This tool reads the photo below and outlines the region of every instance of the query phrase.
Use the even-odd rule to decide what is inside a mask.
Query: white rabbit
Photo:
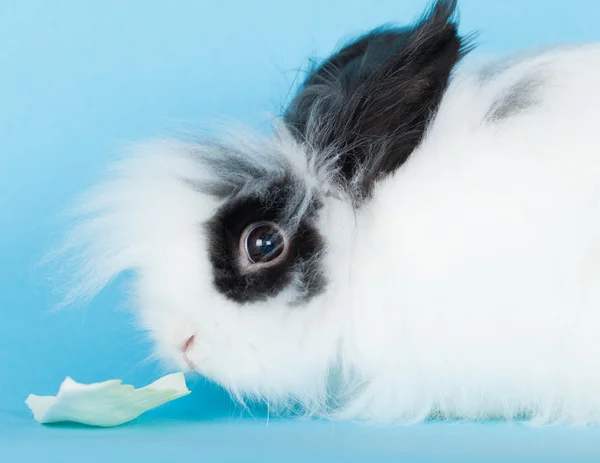
[[[150,333],[162,358],[174,367],[197,372],[221,384],[239,399],[262,399],[279,411],[289,410],[336,418],[408,423],[432,417],[528,419],[535,423],[587,424],[600,421],[600,45],[583,45],[525,54],[472,71],[464,67],[462,59],[472,47],[457,33],[455,0],[439,0],[412,28],[380,28],[347,45],[310,74],[270,137],[235,133],[215,142],[156,140],[138,144],[81,203],[82,218],[67,240],[80,269],[70,297],[92,297],[121,272],[134,271],[133,301],[142,327]]]

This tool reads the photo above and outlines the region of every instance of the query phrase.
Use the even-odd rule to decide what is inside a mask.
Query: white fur
[[[285,156],[310,190],[327,193],[318,228],[327,240],[326,267],[327,291],[303,307],[287,307],[287,292],[268,302],[240,308],[213,290],[206,238],[198,227],[220,206],[216,200],[197,191],[180,178],[200,180],[207,174],[194,156],[203,146],[170,141],[143,145],[83,202],[89,216],[68,241],[79,254],[82,284],[72,295],[92,296],[119,273],[133,269],[137,276],[133,299],[143,327],[151,332],[160,354],[180,368],[187,368],[179,348],[192,333],[197,337],[189,356],[199,371],[241,397],[260,398],[284,407],[300,404],[309,412],[348,419],[368,419],[380,422],[414,422],[433,415],[464,418],[529,417],[536,423],[564,422],[576,425],[600,421],[600,64],[600,45],[546,51],[512,62],[484,80],[477,72],[457,71],[423,143],[397,173],[378,184],[372,200],[356,211],[333,185],[308,148],[296,144],[282,127],[274,139],[254,142]],[[522,113],[492,123],[485,119],[496,98],[533,69],[548,80],[538,89],[537,104]],[[237,144],[244,151],[247,140]]]

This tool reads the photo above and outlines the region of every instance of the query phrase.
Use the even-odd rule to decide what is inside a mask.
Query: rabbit
[[[520,420],[533,424],[587,425],[600,422],[600,86],[600,44],[583,44],[528,51],[472,67],[468,64],[475,48],[472,36],[460,35],[457,1],[437,0],[412,25],[379,27],[347,43],[310,72],[267,135],[236,127],[208,140],[165,138],[136,142],[78,202],[77,221],[67,236],[64,250],[77,266],[67,297],[69,302],[90,300],[121,273],[133,273],[130,300],[142,332],[147,332],[156,347],[156,355],[170,368],[204,376],[222,386],[238,401],[266,401],[271,412],[385,424],[414,424],[431,418]]]

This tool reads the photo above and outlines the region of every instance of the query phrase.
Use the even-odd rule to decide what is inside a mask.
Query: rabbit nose
[[[182,345],[180,349],[183,355],[183,357],[185,361],[188,365],[191,370],[196,371],[196,365],[189,358],[187,354],[189,350],[193,345],[195,340],[195,335],[191,335]]]
[[[185,355],[187,352],[192,346],[195,340],[195,335],[192,335],[184,342],[181,348],[181,350]]]

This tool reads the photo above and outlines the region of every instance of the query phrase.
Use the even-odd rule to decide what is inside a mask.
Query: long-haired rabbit
[[[328,417],[406,423],[434,416],[468,418],[525,418],[537,423],[599,423],[600,419],[600,45],[584,45],[529,53],[473,70],[463,65],[471,43],[457,33],[456,1],[438,0],[416,24],[406,28],[380,28],[350,43],[311,72],[269,137],[235,132],[211,143],[165,139],[141,143],[111,168],[110,175],[82,199],[81,220],[67,240],[80,269],[71,297],[92,297],[122,271],[134,271],[133,300],[142,328],[149,331],[161,357],[178,369],[193,370],[221,384],[240,399],[260,399],[281,410],[293,409]]]

